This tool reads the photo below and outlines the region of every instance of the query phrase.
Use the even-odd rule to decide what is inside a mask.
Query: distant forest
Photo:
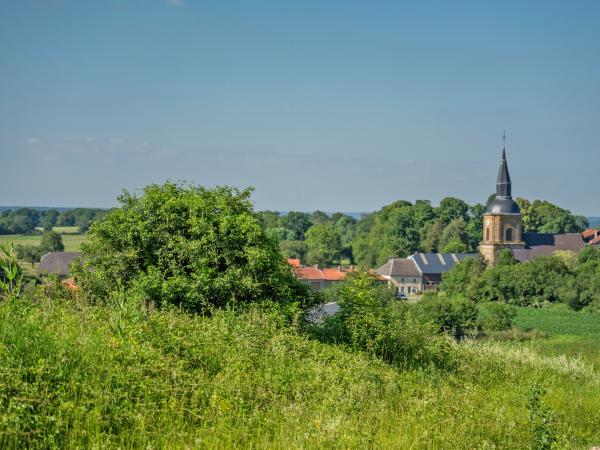
[[[0,234],[4,235],[9,234],[30,234],[36,232],[36,229],[41,228],[46,231],[59,226],[79,227],[81,232],[85,232],[94,221],[100,220],[109,212],[107,210],[92,208],[77,208],[73,209],[55,208],[6,208],[0,208]]]
[[[304,264],[311,265],[356,264],[362,267],[377,267],[392,257],[405,257],[417,251],[432,252],[475,252],[482,237],[482,218],[487,206],[480,204],[470,205],[458,198],[448,197],[442,200],[438,206],[433,206],[429,200],[419,200],[413,203],[406,201],[397,201],[359,219],[342,213],[329,214],[319,211],[308,213],[290,211],[286,215],[272,211],[259,212],[268,234],[279,240],[281,252],[288,258],[299,258]],[[524,232],[557,233],[581,232],[589,225],[587,218],[571,214],[571,212],[545,201],[516,198],[522,214]],[[495,197],[490,196],[488,202]]]
[[[404,257],[417,251],[432,252],[475,252],[481,239],[482,227],[482,217],[486,208],[483,204],[470,205],[458,198],[446,197],[436,207],[426,200],[419,200],[413,203],[400,200],[370,214],[350,213],[328,213],[317,211],[310,213],[294,211],[285,212],[263,211],[257,213],[268,235],[279,242],[281,253],[288,258],[299,258],[304,264],[313,265],[355,264],[364,267],[377,267],[392,257]],[[94,221],[102,220],[109,210],[93,208],[44,208],[0,207],[0,234],[28,234],[63,226],[74,226],[85,232]],[[558,233],[580,232],[588,226],[600,226],[600,217],[590,220],[545,201],[536,200],[532,202],[522,198],[516,198],[521,210],[525,232]]]

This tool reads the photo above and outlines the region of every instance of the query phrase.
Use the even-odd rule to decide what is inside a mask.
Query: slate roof
[[[498,214],[520,214],[520,210],[517,204],[511,197],[512,185],[507,163],[505,150],[503,148],[496,185],[496,198],[490,202],[487,207],[487,213]]]
[[[500,164],[496,185],[497,185],[496,195],[503,197],[511,197],[511,180],[508,168],[505,149],[503,149]]]
[[[468,257],[473,257],[478,258],[480,254],[474,253],[416,253],[408,258],[413,260],[422,274],[438,274],[445,273],[454,267],[454,265]]]
[[[386,263],[376,271],[376,274],[383,276],[390,277],[398,276],[403,277],[421,277],[421,273],[419,271],[417,266],[413,260],[408,258],[392,258]]]
[[[73,261],[82,255],[78,252],[49,252],[41,257],[39,268],[39,274],[48,274],[52,273],[61,276],[67,276],[69,273],[69,266]]]
[[[512,252],[514,257],[521,262],[526,262],[533,258],[541,256],[552,256],[555,251],[571,251],[575,253],[579,253],[584,249],[585,245],[583,238],[580,233],[556,234],[530,233],[523,233],[523,240],[527,246],[523,249],[513,249]]]

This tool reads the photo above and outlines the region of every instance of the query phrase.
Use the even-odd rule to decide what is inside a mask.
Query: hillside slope
[[[175,312],[144,312],[125,304],[118,309],[43,301],[0,305],[0,448],[14,448],[28,446],[37,448],[106,446],[110,448],[356,448],[527,448],[547,436],[569,448],[588,447],[600,441],[600,374],[579,361],[560,358],[543,358],[529,350],[476,343],[455,346],[453,353],[461,363],[456,371],[444,372],[431,367],[402,372],[366,355],[318,342],[303,336],[271,314],[219,312],[208,319]],[[547,394],[537,394],[536,383],[544,383]]]

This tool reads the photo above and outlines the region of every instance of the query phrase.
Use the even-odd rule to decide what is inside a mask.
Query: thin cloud
[[[167,4],[173,6],[178,6],[176,7],[184,6],[184,0],[167,0]]]

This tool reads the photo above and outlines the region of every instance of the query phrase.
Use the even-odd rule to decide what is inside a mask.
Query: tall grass
[[[539,437],[549,437],[568,448],[584,448],[600,442],[600,401],[598,397],[598,373],[585,365],[541,357],[525,350],[507,349],[496,343],[457,343],[449,349],[462,364],[449,371],[430,367],[401,370],[367,354],[311,340],[270,313],[217,311],[210,317],[191,316],[177,311],[146,311],[122,301],[115,307],[88,306],[69,300],[46,300],[42,295],[39,299],[0,304],[0,448],[71,448],[76,447],[149,448],[531,448]],[[543,383],[546,394],[537,396],[537,411],[550,412],[556,419],[540,430],[540,414],[532,417],[530,397],[535,384]]]

